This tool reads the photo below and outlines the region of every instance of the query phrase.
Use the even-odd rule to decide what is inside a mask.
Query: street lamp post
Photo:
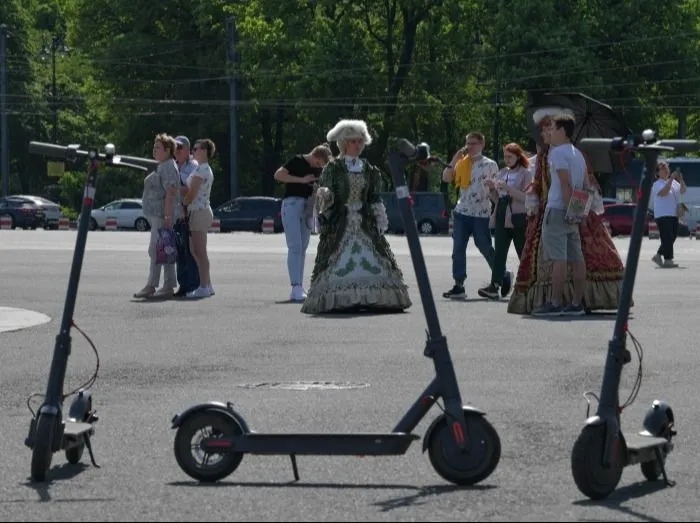
[[[64,56],[68,53],[69,49],[65,46],[63,37],[59,35],[52,35],[50,45],[44,44],[40,52],[41,59],[44,60],[51,58],[52,72],[51,97],[51,105],[53,113],[52,132],[52,142],[57,144],[57,128],[58,110],[57,91],[56,68],[56,52]]]

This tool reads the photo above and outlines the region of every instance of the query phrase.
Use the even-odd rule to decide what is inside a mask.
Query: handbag
[[[671,192],[676,200],[677,204],[676,209],[676,215],[679,219],[681,218],[687,213],[689,209],[687,205],[683,202],[679,202],[675,194],[676,193]]]
[[[158,236],[156,244],[156,264],[172,264],[176,263],[177,257],[177,244],[176,235],[173,229],[163,228],[159,228],[157,234]]]

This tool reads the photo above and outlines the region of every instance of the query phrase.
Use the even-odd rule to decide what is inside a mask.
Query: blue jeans
[[[467,276],[466,269],[466,252],[468,243],[471,236],[474,236],[474,242],[481,253],[492,270],[495,258],[495,251],[492,244],[492,240],[489,225],[489,218],[473,217],[454,212],[453,215],[453,240],[452,269],[453,277],[456,283],[463,284]]]
[[[286,197],[282,203],[282,221],[288,249],[287,263],[290,281],[291,285],[303,285],[303,276],[306,252],[310,239],[311,231],[307,225],[305,215],[305,211],[307,199],[300,197]]]

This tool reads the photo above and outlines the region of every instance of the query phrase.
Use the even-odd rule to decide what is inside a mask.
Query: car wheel
[[[135,229],[138,231],[143,232],[148,231],[150,227],[148,222],[145,218],[141,218],[141,217],[136,220],[135,225]]]
[[[429,220],[422,220],[418,225],[418,230],[420,234],[430,235],[431,234],[435,234],[436,228],[434,224]]]
[[[97,230],[98,226],[98,225],[95,219],[93,218],[90,219],[89,229],[90,231],[94,231]]]

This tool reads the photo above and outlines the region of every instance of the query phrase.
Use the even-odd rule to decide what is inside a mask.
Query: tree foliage
[[[271,174],[288,157],[325,141],[326,132],[340,118],[363,118],[376,138],[366,154],[381,167],[392,137],[429,141],[434,152],[449,157],[472,129],[486,134],[489,154],[496,142],[529,142],[524,110],[530,92],[579,91],[610,104],[624,114],[633,130],[655,126],[666,136],[697,136],[700,131],[700,0],[648,2],[641,0],[376,0],[254,0],[234,2],[223,0],[172,0],[164,4],[136,0],[5,0],[0,8],[0,22],[9,26],[8,91],[12,191],[43,193],[56,181],[47,178],[44,160],[28,156],[29,140],[51,140],[52,59],[41,58],[41,49],[56,35],[64,36],[71,53],[56,56],[58,143],[101,144],[112,142],[127,154],[149,155],[154,135],[159,132],[213,138],[220,153],[214,164],[216,179],[213,195],[215,204],[228,199],[231,140],[229,129],[230,78],[235,78],[237,90],[238,146],[237,167],[242,194],[272,194],[279,190]],[[98,202],[141,192],[141,175],[107,174],[98,189]],[[69,175],[55,189],[64,205],[77,205],[83,175]],[[228,46],[227,22],[235,19],[236,46]],[[501,123],[497,137],[493,137],[496,109]]]

